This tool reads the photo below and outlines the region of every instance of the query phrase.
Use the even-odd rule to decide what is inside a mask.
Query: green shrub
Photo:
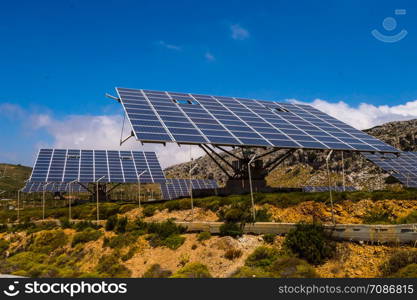
[[[374,208],[374,209],[366,211],[365,215],[363,217],[363,223],[368,224],[392,224],[393,222],[393,217],[392,210],[380,208]]]
[[[263,246],[259,246],[261,247],[256,248],[253,253],[250,254],[247,258],[245,262],[245,265],[249,267],[259,267],[263,268],[271,266],[274,261],[278,258],[279,254],[278,250],[274,248],[267,247]]]
[[[127,252],[123,255],[121,257],[122,261],[126,261],[132,258],[137,251],[137,247],[133,246],[134,247],[130,247],[128,252]]]
[[[124,233],[126,232],[126,228],[128,223],[128,221],[127,217],[122,217],[117,220],[117,223],[115,227],[115,231],[118,233]]]
[[[324,227],[317,224],[305,224],[301,223],[296,225],[296,228],[291,230],[286,236],[284,242],[284,247],[288,249],[295,254],[313,264],[321,264],[327,259],[333,257],[336,250],[335,243],[328,238],[324,231]]]
[[[116,215],[112,215],[114,216],[110,216],[106,221],[105,228],[106,231],[111,231],[115,229],[118,219]]]
[[[234,278],[268,278],[272,277],[270,273],[262,268],[254,268],[245,266],[240,268],[231,276]]]
[[[273,244],[275,240],[276,235],[271,233],[267,234],[264,234],[262,237],[265,242],[269,244]]]
[[[154,215],[156,211],[156,208],[154,206],[148,205],[143,209],[143,215],[146,217],[150,217]]]
[[[315,278],[319,277],[313,267],[309,265],[306,261],[293,257],[279,257],[271,266],[269,270],[274,277],[281,278]]]
[[[256,222],[270,222],[271,220],[272,215],[269,213],[267,209],[259,209],[261,210],[256,210],[255,217]]]
[[[417,278],[417,264],[413,263],[415,264],[410,264],[405,267],[402,268],[390,277],[397,278]]]
[[[149,233],[153,233],[155,234],[162,240],[172,235],[176,234],[180,234],[185,232],[186,228],[182,226],[178,226],[171,220],[167,220],[167,221],[160,223],[148,223],[147,226],[147,232]]]
[[[0,239],[0,256],[4,256],[5,255],[5,251],[9,248],[10,243],[6,240],[4,239]]]
[[[413,264],[417,264],[417,250],[409,251],[405,250],[401,250],[393,253],[388,260],[381,265],[380,268],[381,271],[384,276],[389,276],[397,272],[408,265]]]
[[[163,240],[163,245],[173,250],[175,250],[181,246],[184,242],[186,238],[176,234],[173,234]]]
[[[173,278],[210,278],[212,277],[208,270],[207,266],[204,265],[200,263],[189,263],[182,268],[177,271],[172,277]]]
[[[197,240],[200,242],[202,242],[210,239],[211,238],[211,234],[212,233],[205,231],[198,233]]]
[[[66,245],[68,240],[68,238],[62,229],[55,230],[43,231],[36,235],[32,244],[29,248],[32,251],[42,253],[49,254],[53,251]]]
[[[130,232],[128,233],[120,234],[112,237],[110,238],[105,238],[104,241],[103,246],[108,247],[115,249],[120,249],[124,247],[130,246],[137,242],[138,236],[137,232]]]
[[[114,278],[127,278],[131,276],[131,271],[123,265],[119,263],[119,262],[116,256],[112,255],[105,255],[107,256],[102,256],[97,266],[96,267],[96,272],[97,272],[105,277]]]
[[[224,257],[229,260],[234,260],[242,256],[242,251],[239,249],[230,249],[225,252]]]
[[[417,223],[417,211],[413,211],[406,216],[399,219],[398,220],[396,223],[401,224],[412,224]]]
[[[94,241],[100,238],[102,234],[103,233],[98,230],[97,230],[90,228],[88,228],[81,232],[78,232],[74,235],[71,246],[73,247],[77,245],[77,244],[91,242],[89,241]]]
[[[242,229],[238,224],[234,223],[225,223],[221,225],[219,229],[220,231],[220,236],[225,236],[238,237],[242,235],[243,234],[243,230]]]
[[[74,227],[75,230],[79,232],[84,230],[88,228],[97,229],[101,228],[101,226],[93,223],[90,221],[82,221],[80,222],[76,222],[73,227]]]
[[[172,274],[173,273],[169,270],[164,269],[158,264],[153,264],[143,275],[142,277],[145,278],[167,278],[171,276]]]

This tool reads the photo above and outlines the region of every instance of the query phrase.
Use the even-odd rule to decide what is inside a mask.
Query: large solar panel
[[[270,101],[181,93],[155,91],[121,88],[116,88],[118,95],[125,110],[137,139],[143,142],[173,142],[185,144],[212,144],[217,145],[316,149],[328,149],[358,151],[399,152],[397,149],[320,111],[308,105],[281,103]]]
[[[190,179],[167,179],[166,182],[161,184],[161,188],[163,199],[168,200],[184,197],[190,197],[189,191],[190,187]],[[191,181],[193,190],[206,189],[214,189],[219,187],[216,181],[211,179],[192,179]]]
[[[87,190],[82,186],[77,183],[70,184],[61,182],[62,183],[53,183],[31,182],[27,182],[25,186],[21,191],[25,193],[40,192],[78,192],[87,192]]]
[[[70,182],[74,180],[87,183],[96,182],[98,179],[103,178],[100,182],[124,183],[137,183],[139,180],[138,176],[141,172],[146,171],[140,178],[141,183],[156,183],[165,182],[165,177],[155,153],[153,152],[131,151],[91,150],[57,149],[40,149],[38,156],[31,175],[30,182]]]
[[[329,189],[329,186],[304,186],[303,189],[304,192],[327,192],[330,190],[337,192],[345,192],[343,191],[350,192],[357,191],[357,189],[355,187],[351,186],[344,186],[346,187],[340,186],[331,186]]]
[[[407,187],[417,187],[417,152],[401,152],[398,156],[394,154],[390,154],[368,153],[362,153],[366,159],[374,163],[378,166],[385,171],[389,173],[396,178]]]

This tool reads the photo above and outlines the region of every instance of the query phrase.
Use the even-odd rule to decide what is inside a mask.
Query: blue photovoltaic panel
[[[169,200],[184,197],[190,197],[189,191],[190,187],[190,179],[166,179],[166,183],[161,183],[161,187],[162,195],[164,200]],[[206,189],[214,189],[219,187],[216,181],[212,179],[192,179],[191,181],[193,190]]]
[[[397,155],[393,154],[386,154],[382,155],[377,153],[362,153],[366,159],[372,162],[385,171],[389,173],[396,178],[407,187],[417,187],[417,152],[402,152]]]
[[[69,183],[53,183],[33,182],[27,182],[25,186],[21,191],[25,193],[40,192],[78,192],[76,193],[83,192],[87,192],[87,191],[84,187],[77,183],[74,183],[70,185]]]
[[[339,186],[331,186],[329,190],[329,187],[327,186],[307,186],[303,187],[303,189],[304,192],[328,192],[331,188],[332,191],[339,192],[345,192],[343,191],[350,192],[357,191],[357,189],[355,187],[351,186],[345,186],[347,187]]]
[[[154,152],[132,151],[92,150],[61,149],[42,149],[40,150],[31,175],[30,182],[69,182],[74,181],[89,183],[95,182],[101,178],[100,182],[127,183],[137,183],[139,179],[138,175],[144,171],[146,172],[140,176],[141,183],[158,183],[165,182],[165,177],[156,155]]]
[[[166,92],[121,88],[116,88],[117,92],[129,119],[137,139],[143,142],[174,142],[186,144],[205,144],[286,148],[325,149],[382,152],[399,152],[399,150],[320,111],[308,105],[281,103],[270,101],[180,93]]]

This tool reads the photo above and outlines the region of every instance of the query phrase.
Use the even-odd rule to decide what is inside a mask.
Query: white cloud
[[[214,61],[216,60],[215,56],[211,53],[210,52],[206,52],[205,55],[204,55],[207,61]]]
[[[178,51],[181,51],[182,49],[182,47],[175,45],[167,43],[166,42],[161,40],[161,41],[158,42],[158,45],[167,49]]]
[[[4,103],[0,104],[0,115],[2,115],[10,119],[18,119],[23,117],[24,115],[24,110],[18,105],[17,105],[10,103]]]
[[[230,26],[231,33],[231,37],[235,40],[243,40],[249,38],[250,34],[249,34],[248,30],[242,27],[238,24],[234,24]]]
[[[358,129],[367,129],[388,122],[406,120],[417,118],[417,100],[406,102],[405,104],[392,106],[384,105],[379,106],[363,103],[356,107],[351,106],[343,101],[333,103],[325,100],[317,99],[309,103],[301,102],[295,99],[289,99],[290,102],[297,102],[311,105],[316,108]]]

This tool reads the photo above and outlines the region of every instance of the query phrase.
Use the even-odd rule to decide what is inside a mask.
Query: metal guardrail
[[[360,242],[381,243],[417,243],[417,224],[389,225],[375,225],[353,224],[339,224],[335,225],[324,225],[325,229],[333,239],[340,240]],[[270,233],[280,235],[284,235],[296,226],[296,223],[284,223],[262,222],[258,222],[253,224],[247,224],[244,228],[244,233],[261,234],[265,234]],[[188,232],[208,231],[215,234],[220,232],[220,226],[224,223],[220,222],[194,222],[190,223],[186,222],[176,222],[176,224],[186,227]]]

